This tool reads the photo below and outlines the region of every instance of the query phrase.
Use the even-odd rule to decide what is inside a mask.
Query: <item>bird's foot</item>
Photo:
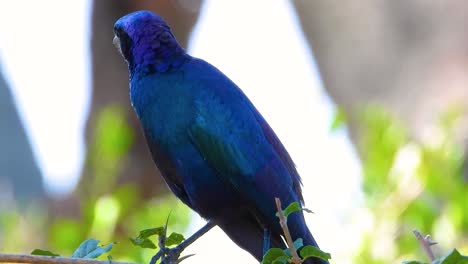
[[[161,260],[159,264],[176,264],[180,262],[187,257],[187,256],[180,258],[179,257],[184,248],[178,247],[179,246],[172,248],[161,248],[157,254],[153,256],[150,262],[150,264],[156,264],[157,260]]]
[[[213,221],[209,221],[209,222],[194,234],[175,247],[171,248],[166,248],[166,238],[165,234],[159,237],[159,245],[160,249],[158,253],[151,258],[150,264],[156,264],[156,261],[161,260],[160,264],[175,264],[179,263],[185,259],[194,255],[195,254],[191,254],[186,256],[180,257],[180,255],[184,249],[194,242],[197,239],[203,235],[216,225]],[[165,227],[167,229],[167,222]]]
[[[263,247],[263,256],[265,256],[265,255],[270,248],[270,244],[271,244],[270,240],[271,238],[271,234],[269,229],[265,228],[264,230]]]

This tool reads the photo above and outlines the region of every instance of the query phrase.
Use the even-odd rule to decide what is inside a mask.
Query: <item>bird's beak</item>
[[[116,36],[114,36],[113,41],[114,46],[115,46],[121,55],[123,56],[122,49],[121,51],[120,39]]]

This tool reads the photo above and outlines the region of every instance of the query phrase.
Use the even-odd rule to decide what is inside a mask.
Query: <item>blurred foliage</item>
[[[359,147],[363,166],[363,190],[365,197],[365,207],[358,210],[356,219],[365,226],[364,234],[356,242],[361,244],[353,257],[353,263],[398,263],[404,260],[426,259],[411,231],[416,228],[423,232],[432,234],[440,250],[435,252],[440,257],[454,248],[465,255],[468,250],[468,182],[463,178],[464,160],[464,146],[454,140],[461,121],[461,109],[454,107],[441,117],[439,132],[430,142],[415,141],[409,135],[402,124],[381,108],[373,106],[364,111],[361,119],[363,132]],[[41,247],[68,257],[86,238],[95,237],[105,244],[116,242],[112,251],[113,259],[140,263],[148,261],[155,252],[151,249],[142,249],[133,245],[130,239],[141,230],[163,225],[170,213],[169,232],[175,231],[182,232],[189,224],[189,209],[172,195],[145,200],[132,183],[122,184],[117,182],[117,175],[127,161],[126,157],[134,139],[133,131],[125,122],[125,112],[115,105],[107,108],[98,115],[96,129],[96,140],[90,144],[88,158],[90,173],[94,176],[91,181],[83,183],[76,192],[80,200],[78,217],[56,217],[42,204],[35,202],[20,211],[12,200],[0,203],[0,252],[29,252],[34,248]],[[346,120],[343,112],[338,111],[332,129],[339,129]],[[295,206],[292,211],[300,209]]]
[[[442,257],[431,262],[431,264],[464,264],[468,263],[468,256],[464,256],[459,253],[456,249],[454,249],[447,255]],[[410,261],[404,261],[403,264],[425,264],[428,262],[417,261],[414,260]]]
[[[460,125],[462,114],[461,109],[454,107],[441,117],[440,129],[431,142],[421,142],[411,139],[401,123],[381,108],[372,105],[363,112],[361,125],[363,129],[360,147],[363,170],[363,189],[365,197],[365,207],[356,219],[362,223],[367,223],[365,233],[361,239],[361,245],[353,259],[353,263],[395,263],[410,259],[426,259],[412,233],[412,229],[418,229],[425,233],[433,234],[433,239],[439,243],[439,255],[455,247],[461,252],[468,252],[468,183],[463,178],[464,146],[455,141],[455,133]]]
[[[0,208],[0,251],[12,253],[17,252],[30,252],[35,248],[44,248],[54,252],[59,252],[64,256],[70,256],[80,243],[91,237],[101,240],[103,244],[116,243],[112,252],[112,259],[140,263],[146,263],[157,251],[135,247],[129,239],[140,230],[154,226],[159,226],[165,223],[169,214],[171,214],[169,228],[182,233],[187,227],[189,222],[190,210],[170,194],[149,200],[143,199],[135,185],[129,183],[123,184],[117,182],[117,175],[126,163],[126,157],[133,142],[134,134],[130,126],[125,123],[125,112],[117,106],[112,106],[105,109],[98,115],[95,134],[95,141],[88,146],[89,173],[93,174],[92,180],[81,184],[76,191],[80,201],[78,217],[59,217],[47,212],[47,207],[35,204],[21,211],[17,211],[15,204],[10,204],[8,208]]]
[[[38,202],[33,202],[25,207],[19,206],[12,200],[4,203],[0,202],[1,206],[0,211],[0,252],[17,252],[21,250],[30,251],[35,246],[45,244],[45,239],[47,232],[43,230],[46,225],[47,210],[44,205]]]
[[[342,128],[346,125],[346,116],[345,112],[341,109],[337,108],[339,109],[335,109],[335,112],[329,128],[331,132],[338,130]]]

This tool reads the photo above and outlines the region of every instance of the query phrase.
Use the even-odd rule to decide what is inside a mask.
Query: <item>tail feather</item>
[[[226,216],[216,222],[219,226],[230,238],[234,242],[243,249],[247,251],[259,261],[263,260],[263,240],[264,232],[263,228],[259,225],[257,220],[251,214],[246,212],[247,213]],[[300,213],[290,214],[288,218],[288,227],[293,239],[302,238],[304,245],[310,245],[318,247],[317,243],[307,227],[303,215]],[[282,248],[287,248],[281,236],[281,231],[277,229],[278,230],[271,230],[271,247]],[[306,264],[328,264],[328,262],[318,258],[311,258],[304,262]]]
[[[303,238],[303,245],[311,245],[315,247],[320,248],[306,225],[304,217],[302,213],[293,213],[288,218],[288,227],[291,234],[293,241],[299,238]],[[304,262],[306,264],[328,264],[328,262],[322,259],[318,258],[311,258]]]
[[[264,232],[262,227],[258,223],[256,219],[249,213],[244,213],[246,214],[231,215],[217,221],[218,226],[230,237],[230,239],[240,247],[248,252],[259,261],[263,260],[263,244]],[[271,247],[285,248],[285,245],[282,239],[279,235],[272,232],[270,237]]]

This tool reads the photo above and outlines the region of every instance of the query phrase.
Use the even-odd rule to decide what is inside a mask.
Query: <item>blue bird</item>
[[[148,11],[138,11],[120,18],[114,25],[114,42],[128,64],[130,79],[130,99],[140,121],[153,159],[172,192],[184,203],[208,220],[208,224],[197,233],[197,237],[217,225],[239,246],[253,255],[256,259],[261,260],[265,250],[262,245],[285,248],[285,244],[281,236],[282,232],[276,213],[275,196],[285,205],[295,202],[303,203],[300,177],[288,153],[272,129],[239,87],[219,70],[203,60],[190,56],[180,47],[166,22],[160,17]],[[306,245],[318,246],[305,223],[304,215],[300,212],[289,215],[288,226],[293,239],[302,238]],[[305,263],[328,263],[314,257]],[[185,242],[192,242],[190,238]]]

